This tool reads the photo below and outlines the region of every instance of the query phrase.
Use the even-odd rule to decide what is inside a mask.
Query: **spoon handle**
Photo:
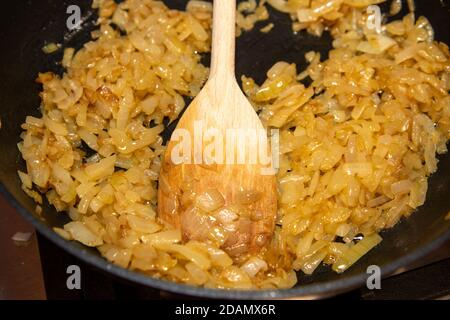
[[[212,47],[210,78],[214,77],[216,81],[230,79],[235,79],[235,35],[236,13],[236,0],[214,0],[213,9],[213,24]]]

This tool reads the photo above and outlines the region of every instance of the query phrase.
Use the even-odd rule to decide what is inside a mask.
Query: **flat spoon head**
[[[158,193],[158,209],[159,217],[181,230],[184,240],[216,241],[233,257],[246,253],[255,253],[262,249],[270,239],[274,228],[277,204],[275,177],[268,166],[263,164],[260,157],[253,157],[262,154],[268,157],[266,132],[254,111],[237,86],[222,86],[222,91],[218,94],[216,86],[210,81],[188,108],[178,124],[166,151],[160,176],[160,185]],[[238,143],[245,142],[244,148],[239,148]],[[223,151],[222,160],[218,154]]]
[[[235,0],[214,0],[214,9],[212,63],[210,76],[208,81],[181,118],[169,142],[165,153],[160,176],[158,194],[158,214],[161,219],[181,230],[184,240],[213,241],[235,258],[258,252],[270,241],[274,228],[277,208],[276,183],[268,141],[267,134],[254,110],[238,86],[234,74],[234,52]]]

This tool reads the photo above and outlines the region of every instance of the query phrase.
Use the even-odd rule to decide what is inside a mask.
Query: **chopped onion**
[[[399,64],[405,61],[414,57],[417,53],[417,52],[423,48],[425,44],[424,43],[420,43],[418,44],[414,44],[407,47],[395,54],[395,61],[398,65]]]
[[[267,0],[268,3],[272,6],[279,11],[287,13],[290,13],[290,9],[286,0]]]
[[[64,239],[67,240],[73,240],[73,238],[69,232],[61,228],[56,227],[52,229]]]
[[[219,221],[225,225],[231,223],[239,218],[239,216],[232,208],[228,207],[225,207],[219,211],[216,216]]]
[[[370,200],[367,203],[367,205],[369,208],[373,208],[381,205],[389,201],[391,199],[385,195],[382,195],[378,197]]]
[[[189,12],[193,12],[198,11],[196,10],[203,11],[212,12],[213,8],[212,4],[210,2],[197,0],[190,0],[187,4],[186,10]]]
[[[18,242],[28,242],[30,239],[32,235],[32,233],[28,232],[17,232],[12,236],[12,240]]]
[[[162,227],[152,219],[148,218],[144,218],[129,214],[128,216],[127,214],[127,219],[130,226],[133,230],[144,233],[154,233],[160,230]]]
[[[314,238],[314,233],[312,232],[308,232],[306,235],[301,238],[300,239],[297,244],[296,251],[297,258],[298,257],[300,257],[306,254],[310,249],[312,242]]]
[[[251,281],[246,272],[243,270],[235,266],[231,266],[224,269],[224,270],[221,275],[223,278],[232,283],[235,287],[242,288],[247,288],[251,286]]]
[[[166,243],[159,243],[153,245],[160,250],[172,252],[177,253],[194,263],[199,267],[204,270],[208,270],[211,266],[211,262],[206,255],[201,252],[195,248],[192,248],[187,245],[183,245]]]
[[[195,284],[200,285],[204,284],[208,279],[209,277],[208,273],[199,267],[194,263],[190,262],[185,265],[186,270],[188,271],[195,283]]]
[[[336,272],[341,273],[348,269],[352,265],[364,255],[381,242],[382,238],[377,234],[375,233],[365,237],[355,245],[346,250],[336,261],[331,268]]]
[[[408,8],[410,12],[414,12],[415,10],[415,4],[414,0],[407,0],[407,2]]]
[[[306,259],[305,260],[300,267],[300,268],[305,274],[310,275],[314,272],[326,256],[327,254],[326,250],[321,250],[310,256]]]
[[[336,230],[335,234],[340,237],[342,237],[346,236],[351,229],[351,225],[346,223],[343,223],[339,225],[339,226]]]
[[[343,166],[343,171],[349,175],[353,175],[356,174],[360,176],[367,176],[371,175],[373,171],[373,167],[372,163],[368,162],[361,162],[359,163],[356,162],[352,163],[345,163]]]
[[[26,188],[31,189],[32,187],[32,182],[31,177],[27,174],[21,171],[18,171],[19,177],[22,183]]]
[[[196,197],[195,202],[196,206],[201,209],[207,212],[211,212],[218,209],[224,205],[225,201],[221,193],[216,189],[212,189],[204,192],[198,196]]]
[[[87,246],[94,247],[99,246],[103,244],[103,240],[100,236],[93,233],[83,222],[73,221],[64,225],[64,230],[70,233],[73,239],[82,243]]]
[[[390,15],[395,15],[399,13],[401,11],[402,7],[402,0],[393,0],[391,3],[390,8],[390,12],[389,10]]]
[[[369,6],[370,5],[378,4],[385,1],[386,0],[344,0],[344,3],[350,6],[356,7],[360,7],[360,8]]]
[[[149,243],[150,244],[157,245],[163,243],[174,243],[181,242],[181,234],[180,230],[167,230],[169,231],[164,231],[152,234],[144,235],[141,237],[141,241],[145,244]]]
[[[42,46],[42,51],[47,54],[50,54],[58,50],[61,46],[61,44],[57,44],[52,42],[47,44],[43,47]]]
[[[358,44],[357,49],[359,51],[371,54],[380,54],[384,52],[384,51],[397,44],[397,42],[393,39],[389,37],[383,35],[379,35],[377,34],[375,35],[371,35],[367,36],[368,40],[369,41],[364,41]]]
[[[87,166],[86,165],[85,172],[92,180],[96,180],[104,177],[109,176],[114,172],[114,168],[116,159],[115,155],[108,157],[101,160],[97,163],[91,164]]]
[[[252,257],[246,261],[241,267],[241,269],[245,271],[250,277],[254,277],[258,272],[263,271],[267,271],[268,267],[267,263],[263,260],[257,257]]]
[[[411,190],[412,184],[412,182],[411,181],[406,179],[407,180],[402,180],[392,184],[391,186],[391,190],[394,195],[397,195],[407,193]]]

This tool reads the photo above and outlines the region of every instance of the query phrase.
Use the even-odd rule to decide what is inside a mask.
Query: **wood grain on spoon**
[[[209,79],[201,91],[190,105],[178,123],[176,132],[188,132],[192,140],[192,146],[186,159],[191,159],[179,163],[173,160],[173,152],[182,139],[173,134],[166,151],[160,175],[158,195],[158,211],[159,217],[173,226],[181,229],[184,240],[214,241],[232,256],[237,257],[243,254],[259,252],[269,242],[274,229],[277,203],[276,192],[276,182],[274,174],[263,174],[263,168],[267,168],[267,164],[258,156],[256,161],[251,161],[256,155],[260,155],[262,149],[268,154],[268,143],[265,131],[256,113],[240,89],[236,81],[234,71],[235,39],[235,20],[236,0],[214,0],[212,54],[211,69]],[[238,161],[238,149],[226,135],[230,132],[264,133],[260,139],[248,139],[245,148],[241,149],[245,154],[243,163]],[[219,146],[212,143],[217,140],[200,139],[200,144],[195,144],[200,123],[204,132],[211,128],[223,138],[224,144]],[[212,154],[216,156],[222,151],[224,162],[216,161],[211,164],[205,164],[205,150],[213,145],[218,146]],[[238,135],[237,139],[243,141],[244,137]]]

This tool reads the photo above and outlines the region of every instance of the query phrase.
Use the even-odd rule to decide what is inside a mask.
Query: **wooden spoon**
[[[166,150],[160,175],[158,195],[158,214],[161,219],[182,230],[183,240],[214,241],[235,258],[260,251],[269,241],[272,235],[275,223],[277,203],[276,192],[276,179],[273,171],[269,174],[263,170],[267,168],[267,161],[263,161],[263,157],[258,156],[256,162],[254,156],[265,152],[269,157],[267,134],[254,110],[238,86],[234,73],[236,0],[215,0],[213,14],[212,60],[210,73],[208,81],[181,118]],[[236,134],[239,141],[244,141],[243,132],[251,134],[257,133],[259,139],[247,139],[247,145],[239,150],[233,144],[232,134]],[[212,163],[204,163],[210,159],[205,156],[207,148],[213,145],[212,141],[223,141],[223,144],[216,147]],[[191,137],[191,150],[180,151],[180,143]],[[206,140],[207,129],[212,130],[224,139]],[[174,161],[174,154],[181,156],[182,161],[178,160]],[[216,156],[222,152],[224,156],[222,162]],[[245,161],[238,162],[238,151],[243,152],[240,159]],[[199,133],[200,125],[203,131]]]

